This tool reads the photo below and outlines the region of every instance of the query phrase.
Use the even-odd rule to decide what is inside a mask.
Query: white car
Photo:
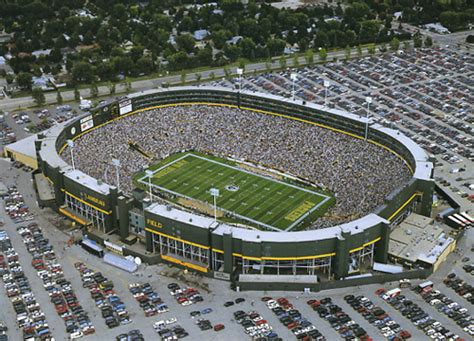
[[[166,324],[164,320],[162,320],[155,322],[153,325],[154,329],[159,329],[157,330],[164,328],[164,327]]]
[[[71,339],[77,339],[82,337],[83,335],[82,331],[78,331],[71,333],[70,336]]]
[[[166,325],[170,325],[176,322],[177,322],[177,318],[173,318],[175,317],[168,319],[165,321]]]

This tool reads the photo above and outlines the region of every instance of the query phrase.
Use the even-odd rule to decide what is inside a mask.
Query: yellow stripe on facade
[[[418,192],[414,194],[407,200],[407,201],[388,218],[388,221],[390,221],[404,208],[417,196],[421,196],[423,194],[419,192]]]
[[[160,232],[154,230],[149,228],[145,228],[146,231],[159,235],[172,239],[178,241],[191,245],[205,249],[211,249],[209,248],[211,247],[200,244],[195,243],[176,237]]]
[[[224,251],[219,249],[213,248],[212,247],[212,251],[219,253],[224,254]]]
[[[84,204],[89,206],[107,215],[109,215],[113,212],[111,211],[108,212],[89,203],[65,190],[66,189],[62,189],[60,190],[77,200]]]
[[[200,105],[215,106],[235,108],[261,113],[293,120],[313,125],[336,132],[344,134],[362,140],[364,137],[339,129],[304,119],[283,114],[280,114],[268,111],[246,107],[239,107],[236,105],[220,103],[200,102],[183,102],[181,103],[163,104],[140,109],[136,110],[103,123],[79,134],[71,138],[73,141],[86,133],[99,128],[110,123],[123,118],[142,112],[157,109],[170,107]],[[413,175],[414,171],[407,161],[402,156],[391,149],[375,141],[368,139],[367,141],[380,147],[381,147],[395,155],[403,161],[409,169]],[[62,154],[67,145],[67,142],[59,149],[59,154]]]
[[[379,242],[377,241],[381,240],[381,237],[379,237],[375,239],[366,243],[365,243],[360,247],[355,248],[350,250],[349,253],[351,253],[361,250],[365,247],[374,243]]]
[[[60,212],[66,216],[79,223],[83,225],[86,225],[86,222],[80,218],[67,211],[63,208],[59,208],[59,212]]]
[[[164,260],[177,264],[193,269],[197,270],[198,271],[207,273],[208,272],[208,268],[200,266],[190,263],[171,257],[167,255],[161,255],[161,258]]]
[[[243,256],[242,254],[236,253],[232,253],[233,256],[245,259],[252,260],[260,261],[263,260],[301,260],[314,259],[323,258],[336,255],[336,253],[332,253],[317,255],[308,256],[292,257],[259,257]]]

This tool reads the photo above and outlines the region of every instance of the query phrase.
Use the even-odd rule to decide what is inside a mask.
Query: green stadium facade
[[[116,188],[91,177],[65,163],[60,156],[69,139],[74,139],[113,120],[157,107],[198,104],[238,107],[310,122],[319,126],[359,138],[364,138],[366,118],[302,101],[295,101],[272,95],[212,87],[180,87],[135,93],[97,107],[89,113],[60,126],[56,126],[46,133],[39,136],[36,146],[39,169],[51,183],[55,194],[54,209],[87,228],[85,232],[103,242],[106,236],[114,235],[124,242],[135,234],[143,246],[143,252],[137,251],[137,245],[129,246],[123,243],[123,254],[139,256],[148,263],[167,262],[202,273],[208,276],[241,283],[257,281],[314,283],[319,275],[334,279],[342,279],[361,272],[363,263],[366,269],[374,262],[387,263],[390,228],[398,224],[410,211],[428,216],[431,212],[434,183],[432,179],[433,166],[425,152],[411,140],[399,132],[371,122],[367,142],[377,144],[400,156],[412,171],[413,176],[405,185],[389,194],[380,208],[365,216],[344,224],[323,229],[293,232],[273,232],[252,230],[221,223],[178,207],[149,202],[146,193],[136,189],[130,198]]]

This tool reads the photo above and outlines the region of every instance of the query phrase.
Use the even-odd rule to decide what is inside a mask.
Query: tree
[[[109,85],[109,92],[111,95],[115,94],[116,90],[116,85],[113,83]]]
[[[191,53],[194,49],[195,45],[195,41],[193,37],[189,34],[181,34],[183,35],[179,35],[176,39],[176,42],[179,48],[183,50],[187,53]]]
[[[360,58],[361,57],[363,53],[362,48],[363,47],[359,44],[357,47],[357,54]]]
[[[202,77],[201,73],[196,73],[195,76],[197,83],[199,83]]]
[[[78,62],[76,63],[75,63],[72,69],[72,76],[74,80],[78,82],[89,83],[93,81],[94,76],[92,66],[87,62]]]
[[[398,50],[400,46],[400,42],[395,36],[390,42],[390,49],[393,51],[398,51]]]
[[[308,65],[309,64],[313,64],[314,62],[314,54],[313,50],[310,49],[306,51],[305,55],[305,59]]]
[[[90,94],[92,98],[97,98],[99,93],[98,87],[97,87],[96,83],[92,83],[90,89]]]
[[[212,34],[212,40],[214,44],[214,47],[218,49],[222,49],[226,43],[227,40],[231,37],[232,37],[232,33],[229,30],[221,29],[216,31]]]
[[[216,77],[214,72],[210,72],[209,76],[210,80],[214,80],[215,78]]]
[[[327,54],[328,56],[326,49],[324,48],[320,48],[319,51],[319,56],[320,60],[321,60],[325,61],[327,58]]]
[[[32,91],[32,95],[33,99],[37,106],[41,106],[45,104],[45,96],[41,88],[34,88]]]
[[[422,46],[422,39],[420,34],[418,33],[416,34],[415,34],[413,38],[414,46],[416,48],[421,48]]]
[[[286,47],[286,43],[284,40],[280,39],[268,39],[266,43],[266,45],[269,51],[271,57],[272,56],[276,56],[281,55],[284,51],[285,45]]]
[[[57,103],[61,105],[63,103],[63,99],[60,91],[57,91]]]
[[[376,50],[376,48],[375,44],[371,43],[373,44],[369,44],[367,48],[368,53],[371,54],[375,54]]]
[[[225,78],[229,78],[231,74],[229,69],[228,67],[224,67],[224,70]]]
[[[286,68],[287,64],[287,62],[285,56],[282,55],[279,60],[280,68],[282,68],[282,69]]]
[[[181,84],[184,85],[186,81],[186,73],[183,71],[181,74]]]
[[[252,39],[250,38],[243,38],[239,43],[239,47],[241,48],[242,52],[242,56],[251,60],[255,59],[255,53],[256,45]]]
[[[348,59],[350,58],[351,54],[351,49],[349,45],[347,45],[345,49],[345,58]]]
[[[433,41],[431,37],[430,36],[426,36],[424,43],[425,47],[431,47],[433,45]]]
[[[31,73],[27,72],[20,72],[17,76],[17,83],[20,88],[25,89],[31,89],[32,83],[32,79],[33,75]]]
[[[410,43],[407,41],[403,41],[403,48],[404,50],[408,50],[410,47]]]
[[[80,101],[81,96],[79,91],[77,87],[75,87],[74,90],[74,97],[76,101]]]
[[[293,67],[295,67],[299,66],[299,60],[298,55],[294,55],[293,58]]]

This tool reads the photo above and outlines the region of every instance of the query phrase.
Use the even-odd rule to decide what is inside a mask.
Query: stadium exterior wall
[[[180,222],[155,214],[145,209],[147,252],[156,252],[143,258],[153,263],[157,260],[170,262],[170,257],[164,254],[157,254],[152,238],[168,238],[207,250],[209,259],[207,265],[199,266],[176,260],[171,261],[179,266],[189,267],[213,276],[215,272],[223,272],[233,276],[237,264],[243,260],[261,261],[315,259],[330,257],[332,271],[336,278],[343,278],[348,274],[350,254],[374,243],[374,259],[379,262],[387,262],[389,227],[410,210],[426,215],[430,214],[434,183],[432,179],[432,165],[427,156],[415,143],[399,133],[372,123],[369,130],[369,141],[389,150],[404,160],[414,175],[406,185],[387,196],[384,204],[373,213],[352,222],[316,231],[288,232],[253,231],[221,224],[217,227],[207,228],[198,227],[193,224]],[[90,114],[86,114],[61,126],[56,126],[44,136],[40,135],[37,150],[39,168],[53,185],[56,199],[55,208],[72,219],[95,228],[96,218],[81,214],[75,205],[89,209],[101,216],[101,231],[108,233],[115,230],[123,240],[127,237],[128,213],[132,199],[126,197],[114,187],[83,175],[64,162],[59,155],[65,147],[67,140],[73,140],[87,132],[109,122],[153,107],[200,104],[229,106],[258,111],[266,114],[286,117],[307,122],[358,138],[363,138],[366,119],[352,114],[300,101],[294,101],[270,95],[210,87],[184,87],[149,91],[133,94],[95,108]],[[213,259],[217,254],[222,255],[223,268],[217,269],[212,265]]]

